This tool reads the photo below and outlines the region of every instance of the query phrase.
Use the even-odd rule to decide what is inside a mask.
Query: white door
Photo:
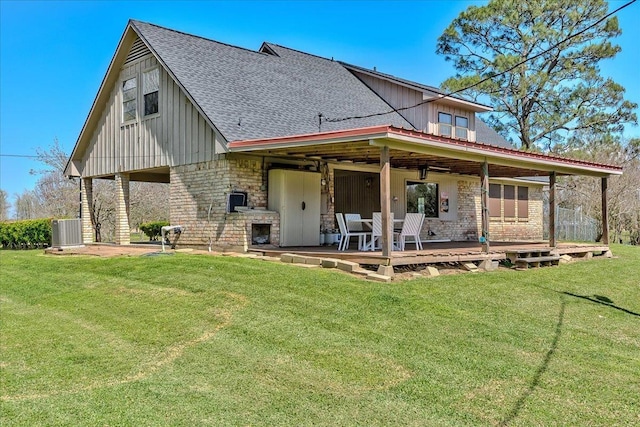
[[[319,246],[320,221],[320,174],[302,171],[288,170],[271,170],[269,174],[269,209],[276,210],[280,213],[280,246]]]

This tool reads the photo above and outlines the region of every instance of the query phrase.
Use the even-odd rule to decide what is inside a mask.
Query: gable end
[[[147,55],[151,55],[153,53],[149,49],[145,44],[142,39],[138,37],[134,42],[124,63],[124,64],[128,64],[142,58]]]

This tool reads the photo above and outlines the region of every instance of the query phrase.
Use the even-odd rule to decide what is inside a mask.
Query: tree
[[[608,191],[608,202],[609,224],[612,241],[618,241],[629,233],[630,240],[634,243],[634,236],[640,236],[640,139],[623,140],[616,143],[610,141],[598,143],[594,140],[595,136],[584,136],[586,142],[585,147],[568,153],[573,157],[578,157],[597,162],[618,164],[623,167],[623,175],[609,178]],[[591,177],[566,177],[561,179],[562,190],[558,196],[560,206],[573,209],[579,208],[588,216],[598,219],[600,224],[602,216],[600,191],[594,191],[594,186],[600,185]]]
[[[9,217],[9,213],[10,205],[7,192],[1,189],[0,190],[0,221],[4,221],[8,219]]]
[[[68,157],[60,145],[57,139],[47,148],[37,148],[38,160],[48,167],[42,170],[31,170],[32,174],[40,175],[33,191],[26,191],[21,195],[16,197],[16,212],[19,219],[47,217],[56,218],[74,218],[78,216],[80,205],[80,195],[79,180],[65,178],[64,171]],[[138,227],[141,222],[168,219],[168,194],[166,184],[132,182],[130,189],[130,218],[133,226]],[[92,210],[88,214],[94,229],[96,242],[112,240],[115,229],[115,219],[116,193],[114,180],[96,179],[93,183],[93,193]]]
[[[52,145],[47,149],[39,148],[35,150],[39,161],[45,164],[48,168],[41,170],[31,170],[31,174],[40,175],[33,191],[41,206],[39,217],[66,218],[74,218],[78,216],[79,210],[79,183],[78,179],[69,179],[64,176],[64,170],[68,157],[60,145],[56,138]]]
[[[533,149],[557,150],[573,132],[583,130],[597,134],[620,133],[625,123],[637,123],[637,117],[632,110],[638,106],[624,99],[624,88],[612,80],[600,76],[599,61],[615,57],[621,48],[611,43],[611,39],[621,34],[616,16],[607,18],[607,4],[602,0],[492,0],[485,6],[472,6],[458,16],[438,39],[437,52],[452,62],[458,73],[441,84],[446,90],[455,91],[474,85],[471,89],[461,92],[476,99],[487,100],[495,109],[488,119],[489,123],[505,136],[519,138],[522,148]]]
[[[131,228],[138,229],[141,224],[153,221],[169,221],[169,198],[168,185],[163,183],[132,182],[130,189],[130,198],[131,202],[130,217]]]
[[[41,213],[41,205],[34,191],[26,190],[21,194],[15,194],[15,218],[19,220],[34,219],[44,217]]]

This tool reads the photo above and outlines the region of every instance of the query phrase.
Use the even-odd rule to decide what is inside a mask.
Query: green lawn
[[[41,251],[0,251],[1,348],[0,425],[192,426],[199,425],[329,425],[469,426],[474,425],[569,426],[640,425],[640,247],[613,246],[617,259],[602,259],[534,270],[452,275],[386,284],[369,282],[331,270],[309,269],[251,259],[178,254],[172,256],[104,258],[44,256]]]

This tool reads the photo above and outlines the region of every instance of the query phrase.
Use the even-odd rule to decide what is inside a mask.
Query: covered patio
[[[229,148],[232,153],[245,153],[268,157],[310,162],[327,163],[338,166],[374,168],[379,175],[380,210],[382,215],[382,226],[381,251],[365,253],[354,251],[334,255],[382,265],[394,265],[428,263],[454,258],[461,260],[504,259],[507,246],[539,245],[559,253],[573,247],[576,253],[608,253],[607,177],[623,173],[620,167],[512,149],[440,136],[389,126],[372,127],[268,139],[229,142]],[[430,243],[421,251],[393,251],[393,234],[390,226],[392,195],[390,185],[392,168],[420,173],[432,171],[453,176],[479,177],[477,192],[480,196],[481,208],[478,235],[473,241],[442,243]],[[550,239],[544,242],[521,242],[519,238],[509,242],[492,240],[490,233],[489,200],[489,177],[513,179],[536,177],[548,178]],[[602,198],[602,242],[579,248],[558,244],[555,231],[556,177],[564,175],[581,175],[599,178]],[[335,249],[321,248],[284,248],[281,250],[301,252],[322,252]]]

